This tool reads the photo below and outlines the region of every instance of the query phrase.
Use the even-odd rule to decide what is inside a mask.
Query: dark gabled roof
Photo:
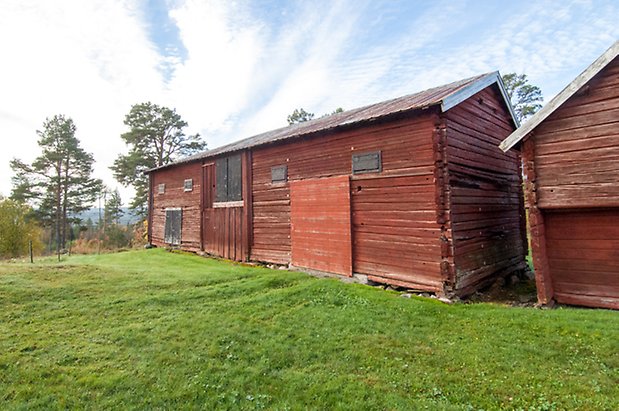
[[[597,59],[539,111],[532,116],[529,120],[516,130],[501,143],[499,147],[504,151],[507,151],[522,140],[538,126],[542,122],[586,84],[605,67],[619,55],[619,41],[616,41],[608,50]]]
[[[442,112],[446,111],[487,87],[496,83],[504,98],[515,125],[519,125],[506,93],[499,72],[491,72],[405,96],[323,117],[270,131],[210,150],[186,157],[173,163],[148,170],[147,173],[156,170],[240,150],[322,132],[331,131],[374,120],[391,115],[440,105]]]

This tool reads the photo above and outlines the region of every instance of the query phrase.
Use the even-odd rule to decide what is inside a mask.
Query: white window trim
[[[193,191],[193,179],[191,178],[184,180],[184,187],[183,185],[184,192],[189,192]],[[189,188],[187,188],[187,182],[190,182],[191,187]]]
[[[243,200],[239,200],[239,201],[216,202],[213,203],[213,208],[221,208],[238,207],[242,207],[244,206],[244,202]]]

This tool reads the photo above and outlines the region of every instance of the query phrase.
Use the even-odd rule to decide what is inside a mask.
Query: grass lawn
[[[431,299],[401,298],[396,293],[330,279],[318,279],[299,273],[257,268],[158,250],[148,250],[96,256],[71,256],[61,263],[0,264],[0,409],[116,408],[165,409],[432,409],[619,410],[619,311],[569,308],[550,310],[505,307],[491,304],[458,304],[449,306]]]

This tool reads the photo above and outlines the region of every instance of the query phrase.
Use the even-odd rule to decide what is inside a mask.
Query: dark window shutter
[[[241,159],[241,155],[236,155],[228,158],[228,201],[237,201],[242,200],[242,180]]]
[[[365,173],[374,172],[380,172],[382,167],[381,162],[381,152],[380,151],[376,152],[367,153],[359,154],[352,154],[352,170],[353,174]]]
[[[223,202],[228,201],[228,173],[227,169],[228,159],[226,158],[221,158],[216,160],[215,164],[216,174],[216,195],[215,197],[217,202]]]
[[[281,166],[276,166],[271,168],[271,171],[272,183],[282,183],[287,181],[287,167],[288,166],[285,165]]]

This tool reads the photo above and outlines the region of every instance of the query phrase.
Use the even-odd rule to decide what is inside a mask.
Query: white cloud
[[[413,7],[408,3],[380,3],[353,0],[282,3],[279,9],[264,10],[250,1],[190,0],[170,2],[169,18],[178,26],[179,38],[187,52],[182,61],[177,55],[161,55],[148,30],[158,29],[145,20],[147,1],[6,0],[0,3],[0,46],[6,59],[0,67],[0,140],[6,149],[0,150],[0,192],[8,194],[10,187],[8,161],[15,156],[30,161],[38,151],[35,131],[47,117],[61,112],[74,118],[84,147],[95,154],[97,175],[116,187],[108,168],[124,146],[119,136],[124,129],[122,121],[132,104],[149,100],[176,108],[189,123],[188,133],[202,132],[211,148],[286,124],[285,117],[298,106],[320,115],[341,106],[349,109],[492,70],[526,72],[534,84],[540,85],[549,99],[619,37],[618,7],[614,2],[526,3],[481,6],[477,1],[440,1]],[[162,68],[172,69],[169,79]]]
[[[107,184],[114,185],[107,168],[123,147],[119,135],[123,129],[122,118],[136,98],[156,98],[160,91],[161,77],[156,68],[160,60],[141,28],[140,20],[131,6],[121,3],[102,1],[23,1],[19,0],[0,3],[0,44],[7,61],[0,66],[0,112],[4,113],[0,132],[3,145],[10,148],[0,152],[0,192],[7,194],[10,190],[8,160],[15,156],[30,162],[39,152],[35,130],[40,128],[45,118],[61,112],[73,118],[78,128],[77,134],[86,150],[95,153],[97,177],[106,178]]]

